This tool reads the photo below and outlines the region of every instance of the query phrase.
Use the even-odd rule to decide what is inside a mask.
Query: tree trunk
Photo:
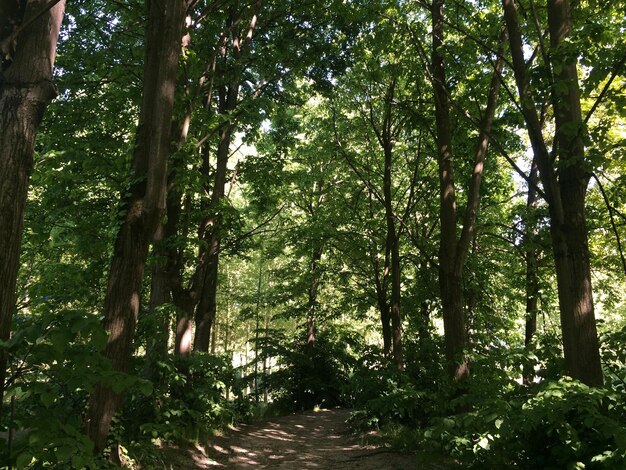
[[[426,341],[430,339],[430,315],[429,304],[426,300],[421,303],[420,314],[418,320],[418,332],[419,336],[418,339],[422,348],[425,345]]]
[[[192,349],[193,321],[192,323],[193,313],[193,302],[190,296],[186,296],[185,300],[179,300],[175,302],[179,310],[176,324],[175,339],[175,347],[174,354],[177,356],[187,356],[191,353]]]
[[[443,0],[434,0],[432,8],[432,64],[433,86],[435,101],[435,110],[440,188],[440,216],[441,232],[439,250],[439,281],[444,323],[444,337],[446,358],[449,375],[455,380],[462,380],[468,376],[469,370],[464,356],[465,340],[465,321],[463,309],[463,295],[461,274],[454,273],[457,246],[456,231],[456,202],[452,158],[452,142],[449,112],[449,102],[444,62],[440,49],[443,45],[444,35]]]
[[[207,249],[204,259],[200,261],[199,272],[204,273],[204,279],[201,285],[202,290],[198,292],[199,297],[195,312],[196,328],[194,340],[194,352],[208,352],[211,329],[216,316],[216,304],[219,268],[219,259],[221,240],[221,223],[220,204],[224,196],[227,171],[227,165],[230,154],[230,146],[235,128],[235,123],[227,119],[220,130],[214,188],[209,209],[211,213],[204,230]],[[235,66],[231,73],[233,77],[227,85],[220,86],[218,110],[221,115],[230,115],[237,108],[240,86],[240,82],[243,69],[240,62],[242,55],[249,46],[257,24],[257,17],[262,2],[258,0],[250,7],[252,15],[250,23],[244,38],[239,28],[241,14],[238,3],[230,7],[227,27],[231,32],[232,37],[231,50]],[[221,57],[224,62],[227,57],[227,50],[225,42],[221,50]]]
[[[321,260],[323,250],[321,246],[314,249],[312,255],[310,269],[311,280],[308,291],[307,314],[307,345],[311,347],[315,344],[317,331],[316,326],[316,313],[318,302],[318,292],[320,281],[320,273],[319,264]]]
[[[554,109],[559,156],[565,164],[560,170],[559,179],[563,204],[564,223],[559,228],[560,235],[555,253],[556,265],[566,368],[573,377],[591,386],[603,385],[603,379],[594,311],[585,210],[585,200],[590,174],[585,167],[583,135],[584,131],[581,109],[576,56],[561,50],[561,46],[571,32],[571,12],[568,0],[548,0],[548,21],[555,81],[554,88]]]
[[[180,195],[173,187],[174,183],[169,185],[167,197],[167,220],[165,224],[159,223],[154,236],[154,243],[153,254],[155,259],[152,271],[149,307],[149,314],[155,323],[155,336],[149,339],[146,353],[147,367],[148,373],[152,368],[152,363],[155,359],[166,356],[168,352],[169,329],[170,317],[157,310],[164,305],[173,303],[173,279],[177,265],[177,250],[172,247],[172,242],[177,233],[181,210],[180,201]],[[170,176],[174,179],[174,173]]]
[[[204,274],[204,279],[199,295],[195,316],[196,328],[194,340],[194,352],[208,352],[212,325],[215,319],[217,307],[217,292],[221,238],[221,217],[219,206],[225,194],[225,188],[227,173],[227,165],[230,154],[230,147],[234,125],[227,122],[222,128],[218,147],[215,180],[210,207],[211,215],[208,220],[207,227],[207,246],[204,261],[206,268],[201,270]],[[229,89],[228,103],[224,107],[224,112],[230,112],[235,109],[239,87],[235,85],[235,90]]]
[[[556,270],[565,361],[568,374],[590,386],[601,386],[603,381],[593,302],[585,211],[585,196],[590,175],[585,168],[582,119],[578,84],[576,55],[566,54],[559,47],[571,30],[570,8],[568,0],[548,0],[548,21],[550,33],[552,68],[554,72],[553,101],[555,120],[555,139],[557,139],[560,168],[558,172],[541,133],[541,128],[528,78],[527,66],[524,60],[522,39],[514,0],[502,0],[505,19],[509,33],[513,66],[523,113],[550,213],[550,229]]]
[[[171,169],[168,179],[168,185],[166,199],[166,208],[167,220],[165,224],[160,221],[154,237],[153,255],[155,259],[152,272],[150,296],[149,313],[156,321],[156,336],[149,345],[146,353],[148,372],[151,368],[154,357],[164,357],[168,351],[169,332],[171,318],[157,311],[160,306],[170,303],[174,304],[177,308],[175,340],[175,353],[178,354],[184,332],[185,321],[181,322],[183,331],[179,337],[178,332],[179,320],[189,316],[182,313],[190,310],[187,305],[190,301],[188,292],[184,292],[182,284],[182,272],[184,268],[184,248],[176,246],[176,238],[181,220],[182,210],[182,194],[179,187],[178,175],[186,161],[175,154],[169,154]],[[182,150],[187,140],[189,126],[195,103],[192,99],[187,105],[186,113],[180,125],[172,125],[172,149]],[[182,239],[186,239],[189,227],[189,220],[185,220],[182,229]],[[183,39],[183,47],[188,46],[188,37]],[[184,91],[185,96],[189,94],[189,88],[187,84]],[[189,20],[188,15],[185,21]]]
[[[391,175],[392,155],[391,142],[388,142],[385,148],[384,187],[384,197],[386,217],[387,233],[387,246],[391,255],[391,296],[389,309],[391,321],[391,329],[392,351],[395,365],[400,370],[404,370],[404,363],[402,341],[401,292],[399,243],[392,206],[391,181]],[[384,322],[385,318],[383,321],[383,333],[386,326]]]
[[[193,324],[192,320],[194,311],[196,288],[192,285],[190,289],[185,288],[183,282],[184,260],[184,248],[178,248],[176,255],[176,265],[172,279],[172,298],[177,310],[174,353],[178,356],[186,356],[190,354],[192,349],[192,330]],[[190,197],[186,197],[184,211],[185,216],[182,223],[181,238],[187,240],[190,224],[190,218],[191,204]],[[177,201],[179,212],[183,212],[180,194],[177,194]],[[172,195],[176,195],[175,187]],[[168,194],[168,201],[171,199]]]
[[[457,242],[457,217],[451,130],[449,111],[449,103],[444,60],[440,50],[444,39],[444,22],[443,12],[444,0],[434,0],[432,9],[433,41],[432,62],[439,172],[440,182],[440,214],[441,234],[439,252],[439,278],[444,324],[444,336],[447,366],[450,377],[457,382],[469,377],[469,367],[464,353],[467,341],[463,280],[465,264],[475,233],[484,160],[488,150],[489,138],[497,105],[500,83],[499,76],[502,65],[502,50],[498,53],[494,72],[488,92],[486,109],[480,127],[474,158],[474,166],[468,191],[468,200],[460,236]],[[501,44],[505,37],[501,37]]]
[[[392,78],[385,97],[385,110],[382,125],[380,130],[375,129],[380,144],[383,150],[384,158],[383,187],[383,197],[386,225],[386,242],[385,246],[386,252],[386,259],[385,268],[389,266],[391,273],[391,292],[390,305],[392,353],[395,365],[400,370],[404,370],[404,363],[402,339],[401,292],[401,276],[399,246],[399,236],[396,224],[393,206],[392,185],[392,175],[394,135],[392,114],[396,83],[396,79]],[[386,260],[390,260],[389,265]]]
[[[25,207],[30,176],[33,168],[33,153],[36,134],[48,104],[56,97],[56,90],[52,82],[52,69],[54,62],[57,41],[64,12],[65,4],[63,0],[26,26],[16,38],[11,35],[21,23],[21,10],[13,12],[2,11],[7,15],[1,20],[6,23],[0,32],[10,36],[0,38],[2,45],[7,44],[8,50],[2,52],[2,70],[0,74],[0,341],[7,341],[10,337],[13,316],[16,306],[16,289]],[[32,0],[26,3],[23,21],[27,22],[40,12],[47,2],[43,0]],[[4,348],[0,353],[0,406],[3,397],[8,357]],[[10,60],[5,60],[5,52],[11,52]],[[11,28],[5,27],[10,23]]]
[[[525,291],[526,299],[525,344],[527,347],[536,333],[539,290],[538,279],[538,255],[536,246],[537,231],[534,211],[536,210],[537,199],[536,188],[532,185],[537,183],[537,169],[536,162],[533,160],[532,166],[529,179],[532,184],[529,184],[526,209],[525,232],[526,279],[526,287]]]
[[[391,354],[392,338],[390,306],[388,301],[386,292],[377,288],[377,300],[381,323],[382,324],[383,346],[383,354],[388,357]]]
[[[161,3],[149,2],[142,102],[133,158],[133,183],[127,196],[123,196],[122,205],[125,215],[115,243],[104,306],[104,323],[109,335],[104,355],[111,360],[114,370],[125,372],[132,356],[135,327],[139,308],[145,263],[149,246],[160,219],[165,211],[167,160],[169,153],[171,120],[173,111],[176,77],[186,3],[184,0],[166,0]],[[112,418],[122,401],[122,394],[116,394],[110,386],[101,384],[96,387],[89,400],[85,421],[87,435],[94,442],[96,453],[104,449]]]
[[[393,357],[396,367],[400,370],[404,370],[404,361],[402,339],[402,324],[401,307],[400,303],[401,299],[400,255],[399,254],[399,241],[395,230],[392,230],[391,236],[393,240],[391,262],[391,285],[392,289],[391,298],[391,304],[392,342]]]
[[[539,290],[538,277],[538,255],[536,245],[538,235],[535,215],[537,200],[536,190],[534,186],[538,182],[536,162],[533,160],[529,177],[529,183],[526,210],[524,241],[525,247],[526,277],[525,294],[526,298],[525,321],[525,347],[529,348],[531,342],[535,335],[537,328],[537,321]],[[533,383],[535,375],[533,368],[526,366],[523,371],[523,380],[524,384],[529,385]]]
[[[392,335],[390,305],[388,299],[387,289],[389,277],[391,256],[389,243],[385,242],[385,251],[384,264],[382,268],[382,273],[378,257],[378,244],[372,241],[371,246],[371,263],[374,276],[377,304],[380,315],[382,336],[383,338],[383,353],[385,357],[390,357],[392,349]],[[372,192],[371,188],[368,192],[369,212],[370,218],[374,218],[373,202],[372,197]]]

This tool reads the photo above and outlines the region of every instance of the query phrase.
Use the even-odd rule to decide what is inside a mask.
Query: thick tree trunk
[[[169,317],[158,311],[162,306],[173,302],[172,293],[173,277],[176,266],[176,250],[169,246],[176,235],[180,212],[180,205],[171,199],[180,199],[178,195],[167,193],[167,220],[165,224],[159,223],[154,238],[153,254],[155,259],[152,271],[149,306],[149,314],[155,323],[155,336],[149,339],[146,355],[149,369],[152,361],[157,358],[166,356],[168,351],[169,329]]]
[[[148,341],[146,356],[146,369],[147,377],[151,376],[154,361],[167,355],[170,335],[170,316],[158,311],[162,306],[168,304],[176,304],[174,292],[176,288],[175,283],[179,275],[179,252],[173,243],[178,231],[182,211],[181,202],[181,193],[175,188],[176,171],[172,170],[168,187],[166,207],[167,219],[165,224],[160,222],[155,232],[153,247],[154,264],[152,270],[148,316],[152,317],[155,325],[154,334]]]
[[[175,333],[175,340],[174,353],[178,356],[185,356],[190,354],[192,349],[193,323],[192,319],[194,311],[196,290],[192,284],[191,289],[186,289],[183,282],[184,260],[184,248],[178,248],[176,255],[176,264],[172,278],[172,298],[177,310]],[[189,234],[191,203],[190,198],[186,197],[184,210],[181,204],[183,198],[178,194],[177,204],[182,215],[183,211],[185,215],[182,221],[181,239],[186,240]]]
[[[494,71],[488,92],[486,109],[481,123],[474,158],[474,166],[468,191],[468,200],[460,236],[457,242],[457,215],[450,118],[449,113],[449,101],[444,60],[440,50],[444,40],[444,22],[443,12],[444,0],[434,0],[432,9],[433,41],[432,62],[440,185],[440,212],[441,234],[439,252],[439,280],[443,314],[446,357],[449,375],[456,381],[460,381],[469,376],[469,369],[464,351],[467,345],[465,306],[463,287],[463,280],[465,265],[475,233],[480,196],[480,189],[485,158],[488,150],[489,138],[498,100],[500,85],[499,76],[502,65],[502,50],[498,54]]]
[[[441,232],[439,250],[439,281],[444,323],[444,337],[446,358],[449,375],[456,380],[461,380],[468,376],[469,370],[464,356],[465,340],[465,321],[463,307],[462,273],[455,273],[455,263],[457,247],[456,228],[456,201],[452,159],[452,142],[449,112],[449,101],[444,62],[440,49],[443,45],[444,35],[443,0],[434,0],[432,7],[432,64],[433,86],[435,101],[435,110],[440,188],[440,216]]]
[[[111,360],[114,370],[126,372],[133,350],[133,341],[140,301],[145,262],[149,246],[160,219],[165,211],[167,160],[169,153],[171,121],[173,110],[178,59],[181,47],[181,37],[186,4],[185,0],[166,0],[162,2],[150,2],[146,35],[146,46],[142,102],[133,161],[133,183],[129,196],[123,198],[122,206],[126,215],[115,242],[104,307],[104,323],[109,335],[104,355]],[[94,442],[96,453],[104,449],[112,418],[122,400],[122,395],[114,393],[111,387],[101,384],[96,387],[89,400],[85,421],[87,435]]]
[[[212,325],[215,319],[217,308],[217,293],[219,266],[219,259],[221,243],[221,216],[219,206],[225,194],[225,188],[227,176],[227,166],[230,153],[230,147],[234,125],[230,123],[225,123],[220,133],[220,140],[217,153],[217,161],[214,186],[210,206],[211,215],[208,220],[206,232],[207,248],[202,262],[206,267],[200,270],[204,275],[195,314],[196,329],[194,339],[194,352],[208,352]],[[224,106],[224,112],[230,112],[235,109],[239,86],[234,84],[235,89],[229,89],[228,98],[223,97],[222,100],[227,100]]]
[[[171,169],[168,179],[168,185],[166,199],[166,209],[167,219],[166,223],[160,222],[154,236],[153,255],[155,259],[152,272],[150,293],[149,314],[153,317],[156,324],[156,336],[150,339],[147,352],[147,371],[152,368],[151,362],[157,357],[164,357],[168,352],[171,318],[158,311],[159,307],[169,303],[174,304],[177,308],[175,340],[175,352],[181,344],[177,336],[178,322],[188,304],[185,300],[190,295],[183,291],[182,278],[184,267],[184,248],[177,247],[176,237],[180,229],[181,221],[183,196],[179,187],[179,174],[185,160],[171,153],[169,158]],[[187,105],[187,111],[180,125],[172,125],[172,149],[181,150],[187,141],[189,127],[195,103],[192,99]],[[189,227],[189,220],[185,220],[181,231],[185,240]],[[189,35],[183,38],[183,48],[188,45]],[[185,95],[189,94],[188,86],[184,90]],[[189,20],[188,15],[185,21]]]
[[[0,341],[7,341],[10,336],[13,316],[16,306],[16,289],[25,207],[30,176],[33,168],[33,153],[36,134],[47,106],[56,95],[56,90],[52,82],[52,68],[54,63],[56,46],[64,11],[65,1],[60,2],[26,26],[15,40],[11,37],[0,37],[0,43],[7,41],[12,56],[5,63],[5,51],[2,51],[2,70],[0,74]],[[2,20],[3,24],[0,33],[13,33],[22,19],[19,10],[10,15],[8,11],[3,11],[6,15]],[[23,20],[27,22],[42,10],[47,2],[43,0],[32,0],[27,2]],[[0,349],[0,406],[3,397],[8,357],[4,351]]]
[[[548,20],[550,35],[552,67],[554,71],[553,104],[555,119],[555,135],[558,145],[558,154],[561,165],[558,173],[544,141],[528,78],[528,73],[523,54],[523,44],[514,0],[502,0],[505,20],[509,34],[514,71],[524,117],[538,167],[550,214],[550,228],[555,261],[566,369],[571,376],[591,386],[601,385],[603,381],[593,302],[585,211],[585,200],[589,174],[585,168],[582,119],[578,83],[576,56],[565,52],[559,47],[571,30],[570,6],[568,0],[548,0]]]
[[[176,301],[177,308],[179,309],[176,326],[174,353],[177,356],[187,356],[191,353],[192,349],[193,324],[192,320],[193,316],[193,300],[188,296],[183,300]]]
[[[588,242],[585,212],[585,200],[590,174],[585,167],[583,136],[584,132],[580,101],[576,57],[570,53],[562,50],[561,46],[571,32],[571,12],[568,0],[548,0],[548,21],[555,81],[554,108],[559,155],[564,164],[560,170],[559,181],[563,201],[568,201],[563,206],[564,221],[559,230],[562,235],[555,246],[555,255],[563,336],[565,362],[568,372],[575,378],[589,385],[602,385],[603,379],[596,326],[592,290]]]

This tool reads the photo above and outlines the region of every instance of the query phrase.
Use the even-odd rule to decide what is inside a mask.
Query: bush
[[[490,468],[516,466],[522,468],[622,468],[626,463],[626,429],[622,423],[626,417],[626,404],[622,395],[604,388],[591,388],[565,377],[558,381],[548,381],[535,385],[531,391],[531,396],[506,396],[493,398],[474,411],[432,419],[430,426],[420,432],[419,448],[424,451],[421,455],[449,455],[466,466],[476,468]]]
[[[103,358],[99,352],[106,342],[106,335],[97,317],[81,310],[64,309],[57,312],[49,312],[16,318],[17,328],[9,341],[0,344],[9,354],[10,366],[7,391],[4,398],[12,404],[3,411],[3,429],[11,428],[16,436],[9,454],[8,442],[0,439],[0,461],[11,462],[14,468],[81,468],[98,465],[93,456],[93,445],[82,432],[82,414],[88,395],[99,381],[103,380],[113,384],[120,390],[136,387],[143,387],[145,383],[130,376],[113,372],[110,363]]]
[[[360,360],[361,366],[351,377],[349,390],[356,410],[352,414],[349,420],[350,424],[358,430],[363,431],[378,429],[391,424],[396,424],[415,427],[424,422],[433,403],[432,390],[418,390],[416,382],[405,372],[400,372],[390,360],[375,352],[371,352]]]
[[[234,371],[227,358],[201,354],[195,354],[188,357],[174,357],[170,356],[154,362],[154,392],[148,396],[137,393],[130,394],[126,399],[123,413],[119,423],[120,433],[124,441],[145,437],[153,439],[169,440],[194,439],[205,430],[219,428],[238,419],[237,402],[227,402],[225,398],[226,388],[232,389],[235,381]],[[143,361],[135,366],[141,371]]]
[[[332,407],[348,404],[349,398],[345,393],[348,386],[350,375],[356,364],[356,360],[346,346],[354,342],[349,336],[327,332],[322,332],[318,334],[314,345],[306,345],[299,337],[289,342],[284,337],[277,337],[270,341],[264,341],[265,346],[263,354],[278,358],[280,369],[267,377],[267,385],[278,408],[286,412],[310,409],[316,406]]]

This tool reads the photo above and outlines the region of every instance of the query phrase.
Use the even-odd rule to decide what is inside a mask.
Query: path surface
[[[182,464],[183,456],[179,454],[180,461],[176,468],[187,469],[209,469],[216,468],[239,469],[314,469],[345,470],[349,469],[370,470],[411,470],[416,468],[415,456],[398,453],[381,447],[361,445],[357,437],[352,435],[348,426],[345,422],[349,415],[349,410],[326,410],[277,418],[259,423],[241,426],[226,436],[213,438],[205,447],[198,446],[195,450],[190,451],[193,463]]]

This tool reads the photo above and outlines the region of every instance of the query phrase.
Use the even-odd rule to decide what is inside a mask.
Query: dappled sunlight
[[[222,454],[227,454],[229,453],[228,450],[218,445],[213,445],[212,448],[216,451]]]
[[[266,422],[250,425],[241,425],[238,429],[234,429],[226,436],[215,436],[206,445],[206,461],[217,462],[227,468],[284,468],[341,469],[402,469],[415,467],[415,457],[411,455],[402,455],[377,446],[360,444],[356,436],[351,433],[346,421],[349,416],[349,410],[337,409],[335,410],[317,410],[307,413],[276,418]]]

